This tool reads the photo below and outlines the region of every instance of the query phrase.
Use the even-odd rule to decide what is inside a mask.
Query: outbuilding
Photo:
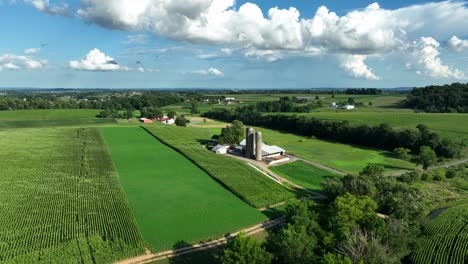
[[[350,110],[355,109],[355,106],[353,105],[344,105],[342,108],[346,110]]]
[[[213,147],[212,151],[216,153],[217,154],[226,154],[228,152],[229,146],[230,145],[221,145],[219,144],[214,147]]]

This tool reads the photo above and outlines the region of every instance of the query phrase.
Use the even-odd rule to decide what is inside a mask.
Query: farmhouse
[[[163,124],[168,124],[166,125],[175,124],[175,120],[171,118],[172,119],[167,119],[167,120],[160,122]]]
[[[355,109],[355,106],[353,105],[344,105],[342,108],[346,110],[350,110]]]

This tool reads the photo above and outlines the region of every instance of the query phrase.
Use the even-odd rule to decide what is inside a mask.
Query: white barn
[[[221,145],[219,144],[214,147],[213,147],[212,151],[216,153],[217,154],[226,154],[229,148],[229,146],[227,145]]]

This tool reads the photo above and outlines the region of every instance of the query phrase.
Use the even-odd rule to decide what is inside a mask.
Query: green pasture
[[[263,133],[263,138],[266,143],[272,145],[277,145],[285,149],[287,153],[296,155],[307,160],[315,161],[319,163],[345,172],[354,173],[360,172],[363,168],[369,164],[375,164],[383,166],[387,172],[397,171],[410,169],[414,169],[415,165],[407,161],[394,158],[390,152],[385,151],[354,146],[343,144],[324,141],[316,139],[310,139],[306,137],[285,133],[263,128],[256,128]]]
[[[282,177],[295,183],[305,188],[312,190],[322,190],[321,183],[324,179],[332,177],[338,177],[339,175],[333,173],[325,170],[320,169],[303,161],[300,160],[280,165],[269,167],[272,171],[278,174]]]
[[[42,128],[40,129],[24,129],[0,131],[0,263],[109,263],[144,253],[144,243],[120,183],[108,151],[99,130],[91,128],[85,129],[59,128]]]
[[[165,126],[164,125],[147,127],[149,131],[166,143],[171,145],[205,170],[215,179],[221,183],[232,192],[252,206],[259,208],[287,200],[295,196],[291,192],[255,170],[242,161],[222,155],[216,154],[206,149],[203,144],[207,143],[213,134],[219,134],[220,128],[207,128],[185,127]]]
[[[126,128],[100,128],[108,144],[122,183],[139,226],[145,239],[153,251],[157,251],[219,237],[230,232],[253,225],[266,219],[264,215],[244,202],[220,185],[195,164],[179,153],[162,143],[142,128],[136,127]],[[217,164],[227,170],[222,164]]]

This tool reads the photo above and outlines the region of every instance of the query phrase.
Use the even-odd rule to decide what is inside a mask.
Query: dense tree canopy
[[[408,106],[417,109],[428,112],[457,112],[468,113],[468,84],[458,83],[454,83],[450,85],[438,86],[429,86],[422,88],[414,88],[407,97],[406,102]]]

